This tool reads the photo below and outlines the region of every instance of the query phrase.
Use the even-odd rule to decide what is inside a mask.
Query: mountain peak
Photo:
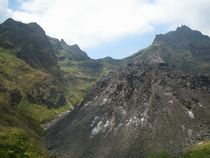
[[[61,43],[66,45],[67,43],[63,40],[65,39],[61,39],[60,43],[61,41]]]
[[[11,26],[13,26],[19,23],[22,23],[18,21],[13,20],[15,19],[9,18],[3,22],[2,25]]]
[[[200,32],[195,30],[193,30],[189,27],[185,25],[181,25],[183,26],[179,27],[174,31],[168,32],[170,33],[156,35],[156,36],[153,42],[153,45],[156,45],[169,44],[169,45],[181,48],[189,48],[190,45],[196,45],[196,43],[209,43],[209,37],[204,35]]]
[[[70,46],[72,49],[79,51],[77,50],[81,50],[78,44],[75,44]]]
[[[35,22],[33,22],[26,24],[19,21],[17,21],[11,18],[8,18],[8,19],[4,21],[1,25],[4,27],[12,29],[20,30],[21,28],[21,30],[26,32],[27,31],[35,32],[39,34],[39,33],[43,34],[41,33],[45,34],[45,32],[40,25]]]
[[[185,25],[181,25],[181,27],[177,27],[176,31],[191,31],[193,30],[189,27]]]
[[[15,20],[11,18],[8,18],[8,19],[4,21],[4,23],[13,22],[15,22]]]

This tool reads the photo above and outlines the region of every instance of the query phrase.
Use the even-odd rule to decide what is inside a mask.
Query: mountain
[[[141,50],[129,58],[135,62],[133,63],[145,63],[149,64],[156,63],[165,63],[171,66],[176,68],[181,71],[186,73],[201,74],[209,74],[210,70],[210,38],[202,34],[201,32],[193,30],[188,27],[184,25],[179,27],[174,31],[170,32],[166,34],[161,34],[156,36],[151,46],[143,50]]]
[[[210,115],[209,97],[210,93],[210,78],[205,76],[198,76],[194,77],[189,75],[182,74],[164,64],[144,65],[131,66],[118,72],[110,73],[99,81],[87,96],[85,100],[78,106],[66,117],[49,130],[46,137],[49,148],[52,154],[59,153],[61,157],[78,158],[82,157],[89,158],[96,158],[100,157],[107,158],[148,157],[151,153],[167,152],[171,154],[180,155],[184,148],[188,147],[194,143],[198,143],[206,139],[210,139],[209,119]]]

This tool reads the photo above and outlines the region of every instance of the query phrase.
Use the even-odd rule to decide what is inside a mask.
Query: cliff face
[[[137,65],[131,66],[124,70],[115,73],[111,73],[99,81],[86,98],[80,105],[65,118],[59,122],[48,131],[47,136],[47,142],[52,154],[57,153],[64,157],[72,157],[77,158],[81,157],[92,158],[105,157],[109,158],[120,157],[146,157],[153,153],[164,151],[174,154],[179,155],[184,148],[201,141],[205,139],[210,139],[209,119],[210,115],[209,97],[210,91],[210,78],[204,76],[194,77],[181,74],[170,68],[164,64],[151,65],[153,66],[143,65]]]

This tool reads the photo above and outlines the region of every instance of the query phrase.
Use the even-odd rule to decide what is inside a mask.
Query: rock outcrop
[[[210,139],[210,130],[209,126],[210,108],[209,101],[210,103],[210,77],[202,76],[193,77],[188,75],[184,75],[179,73],[165,64],[145,65],[133,65],[124,70],[112,73],[101,79],[87,96],[85,100],[70,113],[69,115],[49,129],[46,138],[51,154],[59,154],[63,157],[74,158],[114,158],[118,157],[123,158],[143,158],[148,156],[153,153],[157,153],[163,151],[177,155],[181,154],[183,149],[194,143],[199,142],[206,139]]]

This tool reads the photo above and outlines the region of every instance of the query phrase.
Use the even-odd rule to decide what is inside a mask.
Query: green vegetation
[[[42,84],[49,85],[49,87],[55,87],[52,77],[48,74],[37,69],[35,69],[28,65],[22,60],[17,58],[12,50],[4,49],[0,49],[0,114],[0,158],[43,158],[48,157],[46,148],[44,146],[44,142],[42,138],[45,132],[40,126],[41,123],[45,123],[57,117],[59,114],[68,109],[73,105],[69,103],[68,105],[56,109],[54,108],[50,108],[45,105],[38,105],[30,102],[27,98],[28,93],[39,85]],[[15,92],[18,95],[13,98],[18,100],[16,103],[11,100],[11,94]],[[18,97],[21,99],[19,103]]]
[[[47,157],[47,152],[45,148],[44,147],[44,143],[40,135],[37,135],[44,131],[38,126],[40,125],[36,124],[35,124],[25,117],[21,116],[21,114],[6,102],[1,101],[0,104],[0,157],[3,158],[34,158],[38,157],[43,158]],[[34,132],[34,131],[38,130],[39,127],[39,132]]]
[[[24,62],[16,57],[14,53],[10,50],[0,49],[0,68],[1,72],[0,79],[1,79],[3,83],[2,83],[8,90],[19,89],[24,93],[30,90],[39,83],[43,83],[52,82],[50,75],[48,75],[48,74],[38,70],[32,68]]]
[[[203,142],[196,144],[190,147],[184,151],[183,156],[173,156],[169,154],[166,152],[161,152],[153,154],[147,158],[210,158],[210,141],[203,141]]]
[[[148,158],[175,158],[175,157],[171,155],[166,152],[157,152],[159,153],[154,153],[149,156]]]
[[[34,123],[35,122],[39,125],[43,123],[46,123],[58,117],[59,114],[65,111],[66,111],[72,107],[72,105],[68,105],[58,108],[53,108],[49,109],[46,105],[41,105],[33,104],[24,99],[22,99],[22,100],[19,106],[18,105],[18,110],[21,115],[22,116],[23,116],[30,119],[31,121],[32,119]]]
[[[82,101],[86,93],[90,88],[96,81],[97,80],[97,76],[93,73],[92,73],[85,68],[80,65],[83,62],[76,61],[66,60],[64,61],[60,61],[59,64],[64,75],[67,80],[67,82],[68,86],[66,88],[68,100],[74,105],[75,105]]]
[[[47,153],[42,150],[44,149],[41,149],[39,145],[41,145],[37,141],[31,138],[29,134],[25,131],[19,128],[11,127],[6,127],[0,126],[0,157],[3,158],[43,158],[47,157]]]
[[[186,151],[183,157],[184,158],[210,158],[210,141],[206,141],[202,142],[198,144],[194,145],[189,149]]]

